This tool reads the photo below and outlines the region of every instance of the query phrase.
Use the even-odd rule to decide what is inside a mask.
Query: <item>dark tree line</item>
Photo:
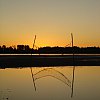
[[[40,53],[45,53],[43,54],[47,53],[58,54],[69,54],[75,52],[73,53],[80,54],[82,53],[85,54],[83,53],[87,54],[85,53],[90,54],[99,54],[100,52],[100,48],[98,47],[85,47],[83,48],[82,46],[82,48],[74,46],[73,48],[71,47],[43,47],[38,49],[39,54]]]
[[[73,53],[80,54],[100,54],[100,48],[98,47],[80,47],[82,48],[75,46],[73,48],[71,47],[41,47],[37,49],[30,48],[29,45],[17,45],[17,49],[16,47],[13,47],[9,46],[11,47],[7,47],[4,45],[2,46],[0,46],[0,53],[3,54],[22,54],[20,53],[25,54],[31,54],[29,53],[36,54],[69,54],[75,52]]]

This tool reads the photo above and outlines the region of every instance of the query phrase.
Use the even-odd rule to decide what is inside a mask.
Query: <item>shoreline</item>
[[[75,53],[74,58],[74,63],[73,60],[73,55],[0,55],[0,68],[10,68],[25,67],[42,67],[57,66],[100,66],[100,55],[76,55]]]

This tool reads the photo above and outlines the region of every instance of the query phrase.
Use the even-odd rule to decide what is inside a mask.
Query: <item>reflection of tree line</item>
[[[29,45],[17,45],[17,47],[15,46],[6,47],[5,45],[1,46],[0,47],[0,53],[16,53],[14,54],[19,53],[31,53],[42,54],[40,53],[45,54],[51,54],[49,53],[54,54],[64,54],[73,53],[73,47],[74,49],[74,53],[95,53],[93,54],[97,53],[100,53],[100,47],[81,47],[81,48],[76,46],[72,47],[57,47],[59,46],[55,47],[42,47],[35,49],[29,47]]]
[[[59,80],[71,88],[72,92],[71,93],[71,97],[73,97],[73,93],[74,83],[74,76],[75,72],[74,74],[75,70],[75,65],[73,68],[73,76],[72,74],[73,78],[72,76],[72,81],[67,78],[69,77],[67,77],[62,73],[61,72],[56,70],[53,68],[45,68],[34,74],[33,75],[32,67],[29,69],[31,69],[31,73],[33,82],[33,84],[36,92],[36,86],[35,81],[45,77],[49,77],[48,76],[55,78]]]

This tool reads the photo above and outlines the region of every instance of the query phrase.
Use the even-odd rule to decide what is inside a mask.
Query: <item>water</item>
[[[0,100],[100,100],[100,66],[96,67],[97,66],[86,66],[76,67],[75,69],[74,76],[73,93],[73,97],[71,98],[72,89],[73,71],[73,66],[66,66],[64,67],[61,66],[57,67],[52,67],[46,68],[48,67],[42,68],[41,67],[35,68],[20,68],[18,69],[16,68],[0,69]],[[36,90],[35,92],[34,84],[35,82]],[[33,74],[33,78],[32,77]],[[34,78],[34,80],[32,79]]]

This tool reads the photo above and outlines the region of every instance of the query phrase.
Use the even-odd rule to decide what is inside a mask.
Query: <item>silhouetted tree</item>
[[[4,46],[0,46],[0,53],[30,53],[34,54],[32,53],[45,54],[69,54],[74,52],[76,54],[80,54],[78,53],[82,54],[80,53],[87,54],[85,53],[90,54],[94,54],[92,53],[96,54],[100,54],[100,48],[98,47],[81,47],[81,48],[76,46],[72,47],[57,47],[59,46],[53,47],[43,47],[36,49],[30,48],[29,45],[17,45],[17,50],[14,45],[14,48],[13,46],[7,47],[5,46],[7,45],[2,45]]]

